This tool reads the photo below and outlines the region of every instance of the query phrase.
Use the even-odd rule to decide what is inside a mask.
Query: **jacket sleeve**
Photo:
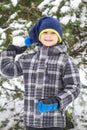
[[[22,75],[22,70],[20,62],[15,60],[16,59],[12,56],[8,56],[7,54],[7,51],[3,52],[1,57],[0,64],[0,72],[3,76],[13,78],[13,77],[17,77]]]
[[[58,99],[60,103],[60,109],[62,109],[66,108],[66,106],[77,98],[80,92],[80,81],[79,72],[77,67],[72,60],[73,59],[68,59],[67,62],[65,62],[63,74],[63,80],[62,78],[63,82],[63,86],[64,88],[58,92]]]

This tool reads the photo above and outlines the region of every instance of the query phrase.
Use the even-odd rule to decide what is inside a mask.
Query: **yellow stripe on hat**
[[[59,40],[58,43],[61,43],[62,41],[62,40],[59,34],[56,30],[52,29],[45,29],[41,31],[39,35],[39,42],[41,39],[41,35],[45,32],[49,31],[54,32],[57,36]]]

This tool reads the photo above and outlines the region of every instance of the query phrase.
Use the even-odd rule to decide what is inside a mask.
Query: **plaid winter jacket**
[[[20,57],[18,61],[16,61],[14,57],[10,56],[7,56],[7,52],[2,53],[2,57],[0,65],[1,72],[8,77],[15,77],[23,75],[25,88],[24,101],[25,122],[25,125],[37,128],[57,127],[62,127],[62,128],[66,126],[65,116],[64,111],[67,105],[73,101],[79,94],[80,81],[79,76],[78,70],[72,59],[70,58],[66,52],[65,46],[63,45],[58,45],[60,46],[48,47],[43,47],[45,46],[39,47],[35,47],[34,52],[25,55]],[[51,112],[41,113],[37,110],[37,104],[40,99],[44,99],[49,97],[53,96],[52,97],[56,96],[58,99],[60,104],[60,108],[56,110]]]

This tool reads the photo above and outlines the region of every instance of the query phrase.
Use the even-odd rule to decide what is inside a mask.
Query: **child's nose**
[[[48,38],[51,38],[51,34],[49,32],[47,35]]]

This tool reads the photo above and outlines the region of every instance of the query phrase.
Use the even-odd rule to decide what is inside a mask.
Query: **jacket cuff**
[[[7,58],[8,57],[12,59],[15,58],[16,54],[16,52],[14,51],[4,51],[2,54],[2,58]]]
[[[67,99],[65,99],[61,97],[57,97],[57,99],[59,103],[59,109],[65,109],[66,107],[66,105]]]

